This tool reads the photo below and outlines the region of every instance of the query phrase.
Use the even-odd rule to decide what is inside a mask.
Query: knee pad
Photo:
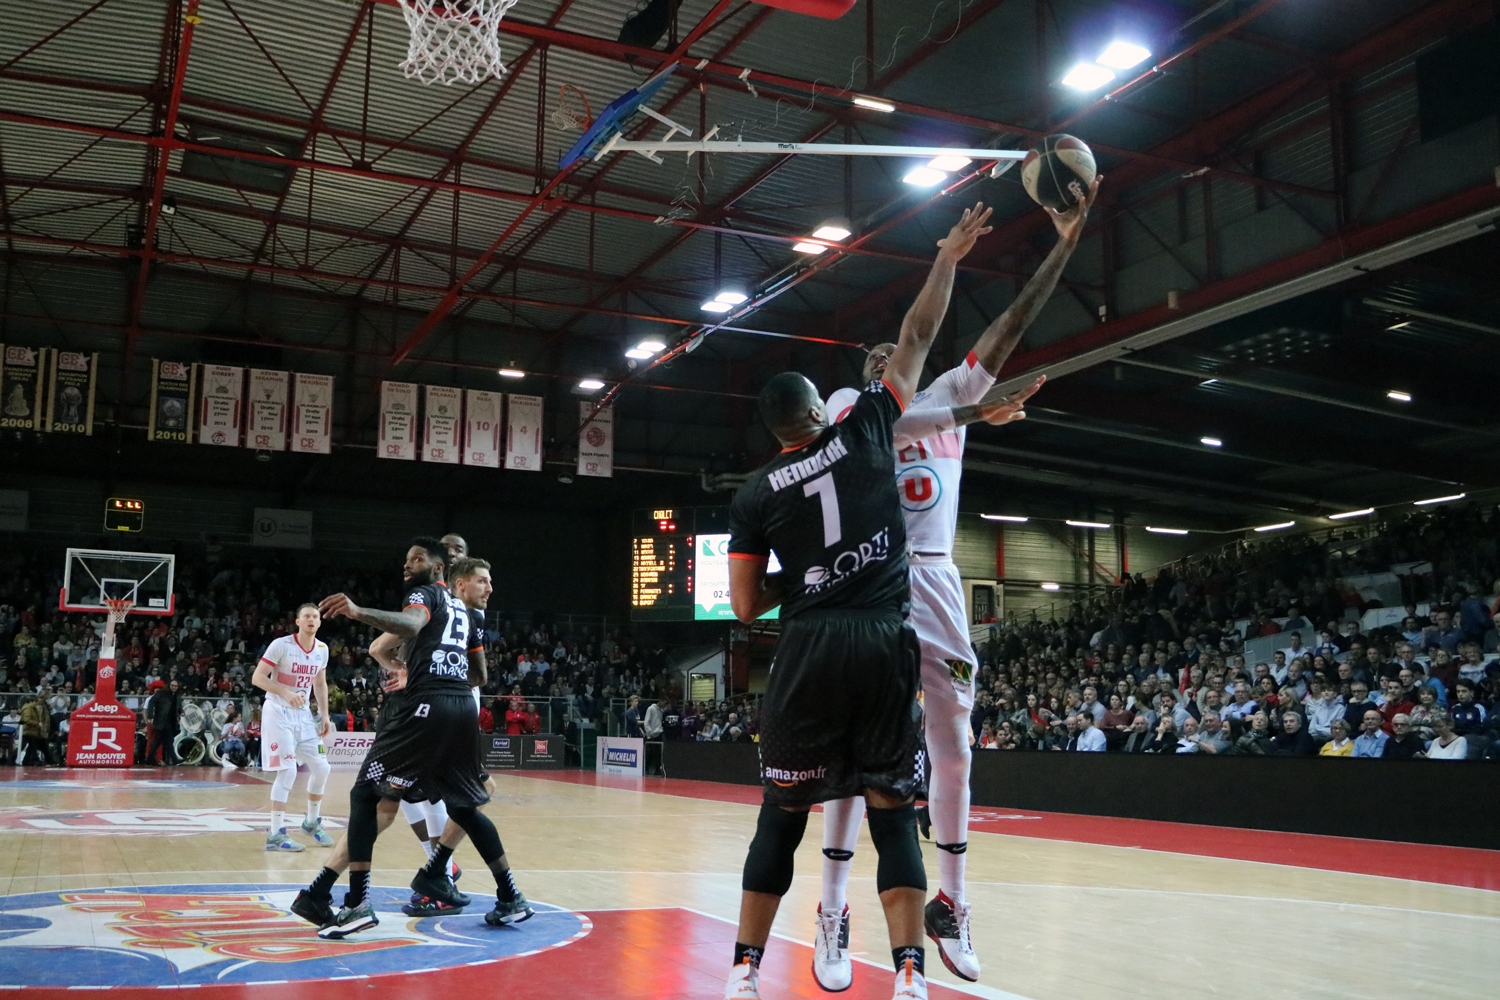
[[[286,803],[289,797],[296,778],[296,771],[291,768],[283,768],[277,772],[271,788],[271,798],[273,802]]]
[[[374,844],[379,832],[377,811],[381,798],[373,786],[365,783],[355,785],[350,794],[350,812],[346,835],[349,860],[356,863],[367,863],[371,861]]]
[[[795,852],[803,836],[808,820],[808,812],[792,812],[773,806],[763,804],[760,811],[756,833],[748,852],[742,878],[742,889],[782,897],[789,888],[793,877]]]
[[[399,804],[403,817],[408,824],[414,826],[418,823],[426,823],[426,815],[422,804],[401,800]],[[439,834],[434,834],[429,827],[428,834],[429,839]]]
[[[426,822],[430,838],[439,838],[443,833],[449,817],[449,812],[442,800],[419,803]]]
[[[463,830],[487,865],[492,864],[504,855],[504,849],[497,830],[490,818],[473,806],[455,806],[447,811],[447,816]]]
[[[311,795],[322,795],[326,788],[331,769],[330,765],[322,754],[314,755],[307,763],[309,767],[309,780],[307,790]]]
[[[871,837],[878,855],[877,876],[877,890],[882,893],[893,888],[914,888],[926,892],[927,882],[917,838],[915,810],[911,802],[893,809],[870,808],[867,812]]]

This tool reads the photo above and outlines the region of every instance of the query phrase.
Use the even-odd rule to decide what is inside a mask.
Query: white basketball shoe
[[[942,891],[926,905],[924,916],[926,934],[937,944],[942,963],[956,976],[970,982],[977,982],[980,975],[980,964],[973,950],[970,935],[970,904],[956,904]]]
[[[816,931],[813,960],[813,972],[816,983],[826,992],[842,992],[852,985],[852,963],[849,953],[849,910],[847,904],[839,914],[824,913],[820,903],[816,916]]]
[[[727,982],[724,996],[726,1000],[761,1000],[758,988],[758,969],[747,961],[734,967]]]
[[[922,974],[916,971],[912,960],[908,959],[902,963],[902,967],[896,971],[893,1000],[928,1000],[928,994],[925,979]]]

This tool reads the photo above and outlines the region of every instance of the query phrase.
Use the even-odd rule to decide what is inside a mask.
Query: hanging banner
[[[577,473],[584,476],[612,477],[613,447],[613,415],[612,406],[601,409],[590,422],[589,415],[594,411],[594,403],[582,400],[579,405],[581,425],[578,446]]]
[[[46,351],[14,345],[0,345],[0,428],[38,430],[42,428],[43,379]]]
[[[498,469],[500,463],[501,408],[503,397],[501,393],[485,390],[466,390],[464,464]]]
[[[249,379],[250,387],[249,393],[246,447],[259,450],[286,451],[290,374],[283,371],[250,369]]]
[[[190,440],[189,416],[196,384],[196,365],[153,359],[153,370],[147,440],[186,443]]]
[[[425,414],[422,455],[423,461],[450,464],[459,464],[461,457],[462,446],[460,436],[462,400],[462,390],[451,387],[425,385]]]
[[[291,448],[293,452],[329,454],[331,442],[331,406],[334,380],[333,376],[296,373],[294,377],[294,401],[291,434]]]
[[[542,448],[541,444],[543,409],[543,397],[511,394],[508,398],[508,422],[506,436],[506,451],[505,468],[513,470],[542,471]]]
[[[44,430],[55,433],[92,435],[98,356],[97,352],[92,354],[52,350],[52,371],[44,422]]]
[[[219,446],[239,446],[243,419],[244,369],[238,366],[202,365],[202,391],[199,404],[198,443]]]
[[[412,383],[386,381],[381,383],[380,430],[376,456],[389,459],[414,460],[416,456],[415,451],[417,423],[417,386]]]

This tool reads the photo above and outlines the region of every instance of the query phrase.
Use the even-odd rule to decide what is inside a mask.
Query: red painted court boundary
[[[1500,851],[1318,835],[976,806],[970,828],[979,832],[1275,864],[1500,891]],[[760,787],[659,777],[626,778],[585,771],[525,771],[509,772],[526,777],[704,800],[759,805]]]

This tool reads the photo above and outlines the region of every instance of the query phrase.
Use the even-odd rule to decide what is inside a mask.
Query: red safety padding
[[[797,13],[828,19],[836,19],[841,17],[855,5],[856,0],[758,0],[765,5]]]

